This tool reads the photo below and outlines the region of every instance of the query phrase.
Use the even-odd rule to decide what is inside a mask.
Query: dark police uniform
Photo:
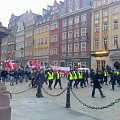
[[[105,97],[102,92],[101,88],[102,88],[100,84],[101,76],[99,72],[98,71],[95,75],[93,82],[93,86],[92,95],[93,99],[95,96],[94,97],[95,93],[95,89],[98,89],[102,98],[104,98]]]

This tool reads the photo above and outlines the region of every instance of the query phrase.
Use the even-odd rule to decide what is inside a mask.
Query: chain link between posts
[[[91,109],[101,110],[104,109],[114,106],[115,104],[120,102],[120,98],[115,100],[115,101],[105,106],[99,107],[95,107],[85,104],[87,103],[82,102],[82,99],[81,101],[73,91],[71,88],[71,92],[73,95],[79,102],[80,103],[84,106]]]
[[[12,99],[12,94],[8,91],[3,91],[2,94],[9,94],[10,95],[10,99]]]
[[[18,92],[14,93],[10,92],[12,94],[19,94],[24,93],[32,89],[32,86],[31,88]]]
[[[67,88],[65,88],[61,93],[54,95],[56,94],[52,94],[48,92],[43,88],[42,88],[44,92],[50,96],[55,97],[57,97],[61,95],[66,92]]]

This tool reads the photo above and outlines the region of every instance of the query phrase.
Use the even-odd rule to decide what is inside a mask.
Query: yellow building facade
[[[34,59],[39,60],[41,64],[41,66],[44,66],[45,63],[49,62],[49,23],[47,22],[48,23],[43,23],[39,25],[35,26],[34,31],[34,48],[33,49]]]
[[[92,19],[91,36],[91,67],[95,69],[98,68],[102,68],[107,66],[107,65],[113,68],[115,63],[115,62],[119,61],[120,63],[120,1],[117,2],[95,8],[92,12]]]

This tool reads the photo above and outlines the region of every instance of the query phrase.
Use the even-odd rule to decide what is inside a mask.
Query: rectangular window
[[[69,26],[73,25],[73,18],[69,18],[71,19],[68,19],[68,26]]]
[[[101,7],[101,0],[98,0],[97,3],[98,8],[100,5]]]
[[[101,67],[104,68],[106,67],[105,61],[103,60],[101,60]]]
[[[82,68],[86,68],[86,62],[81,62],[81,66]]]
[[[73,33],[72,31],[68,31],[68,39],[71,39],[73,36],[72,37]]]
[[[118,45],[118,36],[114,36],[113,41],[113,45]]]
[[[54,29],[56,29],[58,26],[56,22],[54,25]]]
[[[79,10],[79,4],[77,5],[75,5],[75,9],[76,11]]]
[[[95,25],[95,30],[93,31],[98,32],[99,32],[99,26],[97,25]]]
[[[74,45],[74,52],[79,52],[79,44],[77,43],[75,44]]]
[[[41,44],[43,44],[43,40],[45,39],[41,38]]]
[[[113,22],[113,27],[114,29],[118,29],[118,22],[119,21],[115,20]]]
[[[102,0],[102,5],[105,5],[105,0]]]
[[[72,53],[72,44],[68,44],[68,53]]]
[[[81,36],[86,36],[86,26],[85,28],[81,28]]]
[[[85,22],[86,20],[86,14],[82,14],[81,17],[81,22]]]
[[[95,61],[97,62],[97,68],[101,68],[101,65],[100,60]]]
[[[68,33],[64,32],[62,34],[62,40],[66,40],[67,34]]]
[[[95,14],[95,20],[99,19],[99,13],[97,11]]]
[[[50,39],[50,43],[53,43],[53,36],[51,36]]]
[[[77,16],[73,19],[75,20],[75,24],[79,23],[79,16]]]
[[[57,42],[58,36],[56,34],[54,37],[54,42]]]
[[[57,55],[57,48],[54,48],[54,54]]]
[[[103,38],[103,45],[106,49],[108,44],[107,38]]]
[[[67,20],[63,20],[65,21],[62,21],[62,27],[66,27],[67,25]]]
[[[52,47],[50,50],[50,55],[53,55],[54,53],[54,49]]]
[[[62,45],[62,53],[66,53],[66,45]]]
[[[45,37],[45,44],[47,44],[47,37]]]
[[[99,47],[99,42],[100,41],[96,40],[94,42],[94,47],[97,48]]]
[[[103,31],[107,31],[108,30],[108,26],[107,22],[104,22],[103,25]]]
[[[79,29],[75,29],[77,30],[74,30],[74,38],[78,38],[79,36]]]
[[[83,42],[81,44],[81,52],[85,52],[86,50],[86,44],[87,43]]]
[[[54,28],[54,27],[52,23],[50,28],[51,28],[52,31]]]
[[[107,17],[108,15],[108,10],[103,10],[103,17]]]

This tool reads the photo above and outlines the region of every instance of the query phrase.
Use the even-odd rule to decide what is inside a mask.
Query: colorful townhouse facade
[[[24,50],[25,48],[24,52],[25,50],[24,55],[25,53],[24,58],[24,64],[26,65],[28,61],[32,61],[33,57],[33,44],[34,30],[34,26],[37,19],[39,15],[34,13],[30,10],[27,15],[27,19],[25,23],[24,22],[25,30],[25,39],[24,43],[25,47]]]
[[[101,68],[101,69],[106,67],[107,66],[114,67],[114,65],[117,61],[120,62],[120,31],[119,27],[120,21],[120,1],[118,0],[105,0],[97,1],[99,0],[94,0],[94,8],[92,12],[92,21],[91,38],[91,67],[95,69],[97,68]]]
[[[34,40],[33,53],[33,57],[34,55],[33,59],[38,60],[40,62],[41,66],[45,66],[46,63],[49,63],[49,41],[50,37],[49,32],[49,20],[51,12],[51,6],[47,6],[47,10],[45,9],[42,10],[42,16],[39,16],[37,22],[36,20],[36,24],[34,28]]]
[[[61,46],[60,44],[61,54],[60,65],[63,66],[67,66],[72,68],[72,69],[80,67],[90,67],[90,54],[91,32],[91,1],[89,0],[65,0],[64,6],[61,12],[61,21],[62,21],[60,37],[61,37],[60,40]]]
[[[63,7],[64,3],[64,2],[57,3],[59,2],[55,1],[52,7],[52,9],[50,17],[50,24],[49,22],[50,26],[50,29],[49,34],[50,32],[49,51],[49,64],[53,66],[60,66],[60,55],[61,57],[60,50],[60,44],[61,46],[60,41],[60,34],[61,22],[60,13]]]

